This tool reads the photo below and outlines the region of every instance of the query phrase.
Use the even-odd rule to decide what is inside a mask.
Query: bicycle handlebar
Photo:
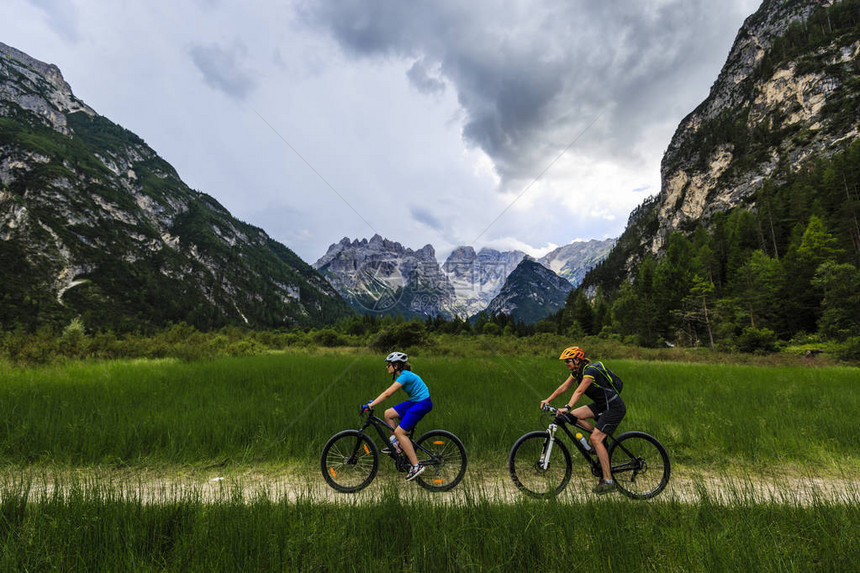
[[[548,404],[546,404],[542,407],[542,411],[550,414],[558,417],[558,408],[553,407]],[[579,420],[575,418],[574,419],[569,410],[568,414],[572,416],[570,417],[572,418],[565,420],[569,423],[576,425],[578,425]],[[575,420],[572,422],[569,420],[571,419]]]

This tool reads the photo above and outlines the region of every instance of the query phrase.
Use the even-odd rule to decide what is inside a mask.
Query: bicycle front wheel
[[[549,434],[545,431],[534,431],[526,434],[519,438],[511,450],[508,462],[510,475],[515,485],[521,490],[530,496],[543,498],[557,495],[565,488],[571,476],[572,470],[572,462],[568,448],[558,438],[554,438],[553,446],[550,455],[550,464],[544,468],[544,461],[550,440]]]
[[[661,493],[668,483],[670,476],[670,463],[668,453],[659,441],[647,433],[635,431],[622,434],[609,446],[611,471],[614,481],[621,492],[634,499],[650,499]]]
[[[433,430],[422,435],[416,442],[417,446],[416,451],[419,460],[425,467],[424,472],[417,477],[416,481],[423,487],[432,491],[448,491],[457,485],[462,479],[466,471],[467,459],[465,447],[459,439],[452,433],[442,430]]]
[[[321,459],[321,468],[323,476],[328,484],[337,491],[347,493],[357,492],[370,484],[377,474],[379,462],[379,455],[377,447],[367,435],[356,430],[347,430],[339,433],[330,438],[323,448]]]

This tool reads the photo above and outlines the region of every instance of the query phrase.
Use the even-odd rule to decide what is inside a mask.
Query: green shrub
[[[557,332],[558,329],[556,323],[550,320],[545,319],[538,321],[535,325],[535,333],[548,333],[552,334]]]
[[[311,338],[318,345],[326,347],[334,347],[346,345],[346,339],[332,328],[325,328],[312,333]]]
[[[834,347],[834,353],[838,359],[850,362],[860,362],[860,337],[851,337],[844,342],[839,344]]]
[[[393,325],[378,332],[372,339],[370,345],[375,350],[386,352],[401,348],[420,346],[427,342],[428,336],[426,329],[423,323],[412,321],[402,323]]]
[[[746,327],[737,340],[737,346],[740,351],[762,353],[775,352],[777,349],[777,337],[774,331],[767,328]]]
[[[87,339],[84,325],[80,317],[74,317],[71,321],[63,330],[59,342],[59,350],[65,356],[72,357],[76,357],[82,354],[87,341]]]
[[[493,336],[499,336],[502,334],[502,330],[500,326],[491,322],[489,322],[483,325],[482,332],[483,334]]]

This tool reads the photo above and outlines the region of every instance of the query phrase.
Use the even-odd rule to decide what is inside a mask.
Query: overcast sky
[[[706,97],[745,18],[757,9],[761,0],[535,0],[531,1],[273,0],[1,0],[0,41],[59,67],[76,95],[101,114],[136,133],[176,169],[188,186],[213,196],[241,220],[259,226],[311,264],[342,237],[367,238],[376,233],[416,250],[430,242],[441,260],[457,245],[523,250],[536,256],[575,240],[616,237],[623,231],[630,211],[660,188],[659,162],[678,123]]]

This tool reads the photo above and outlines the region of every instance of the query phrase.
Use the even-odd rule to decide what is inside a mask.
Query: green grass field
[[[58,366],[3,369],[0,387],[0,465],[42,464],[143,466],[227,464],[266,465],[314,463],[326,438],[338,431],[360,425],[358,406],[391,384],[381,359],[373,354],[332,352],[277,354],[196,362],[166,361],[75,362]],[[642,430],[657,436],[670,452],[674,463],[700,469],[720,469],[795,466],[826,473],[835,468],[860,468],[860,446],[855,412],[860,411],[860,369],[844,367],[812,368],[608,360],[608,364],[625,380],[624,396],[629,412],[619,430]],[[417,430],[441,427],[455,432],[465,443],[471,460],[484,465],[502,465],[515,438],[546,423],[537,406],[567,375],[557,360],[535,357],[488,356],[472,359],[430,356],[413,360],[415,369],[429,385],[436,406]],[[389,402],[391,406],[404,397],[394,396]]]
[[[83,362],[29,368],[0,366],[0,468],[0,569],[5,570],[362,570],[383,569],[426,571],[499,570],[554,571],[585,566],[614,571],[807,571],[843,571],[860,569],[860,494],[854,487],[838,501],[824,496],[797,501],[789,490],[772,502],[748,497],[741,486],[728,492],[730,503],[716,502],[704,488],[692,499],[658,498],[650,502],[634,502],[618,496],[561,499],[553,502],[497,501],[464,481],[459,498],[445,494],[409,495],[408,485],[380,476],[373,501],[299,495],[298,500],[267,497],[204,500],[194,491],[155,503],[117,490],[109,482],[79,485],[73,471],[180,474],[214,466],[225,471],[297,472],[316,480],[321,446],[335,432],[360,425],[358,406],[390,384],[380,357],[367,352],[311,350],[193,362],[175,360]],[[619,430],[644,430],[660,438],[673,461],[673,481],[691,475],[738,476],[740,484],[764,476],[858,480],[860,447],[856,412],[860,410],[860,372],[856,368],[737,365],[606,359],[606,363],[624,379],[628,414]],[[546,425],[537,404],[562,382],[567,372],[553,356],[487,354],[472,358],[418,354],[411,362],[430,387],[435,407],[418,431],[441,427],[455,432],[467,446],[471,471],[506,482],[508,450],[520,434]],[[25,476],[40,471],[60,481],[53,488],[37,488]],[[585,488],[576,476],[568,488]]]

